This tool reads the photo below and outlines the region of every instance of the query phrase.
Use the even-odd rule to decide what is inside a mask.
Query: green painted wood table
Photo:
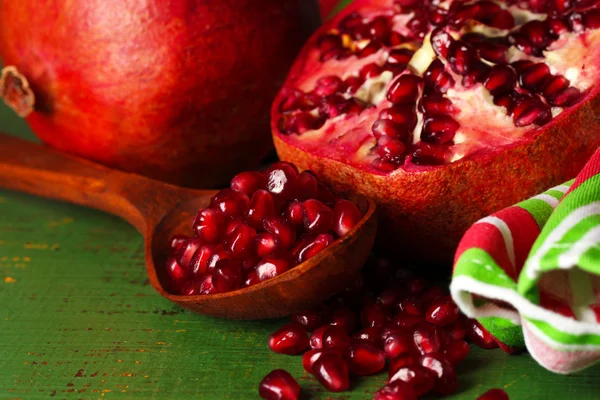
[[[145,275],[142,239],[134,229],[121,220],[97,211],[8,191],[0,190],[0,399],[80,398],[85,399],[145,399],[150,398],[171,399],[257,399],[257,384],[265,374],[274,368],[286,368],[300,381],[304,398],[370,399],[373,392],[384,383],[384,375],[360,379],[348,393],[332,394],[324,392],[316,381],[302,370],[300,358],[271,353],[265,344],[268,334],[281,325],[281,321],[235,322],[204,317],[179,308],[159,296],[149,285]],[[507,356],[499,350],[487,351],[472,349],[468,359],[460,367],[460,389],[451,399],[474,399],[489,387],[503,387],[515,399],[600,399],[600,367],[571,376],[557,376],[543,370],[527,355]],[[0,130],[33,140],[33,136],[22,121],[5,108],[0,108]]]

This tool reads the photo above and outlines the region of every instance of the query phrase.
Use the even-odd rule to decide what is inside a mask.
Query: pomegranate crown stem
[[[0,96],[8,106],[16,112],[21,118],[25,118],[34,111],[35,95],[31,89],[28,81],[18,70],[15,66],[5,66],[0,73]]]

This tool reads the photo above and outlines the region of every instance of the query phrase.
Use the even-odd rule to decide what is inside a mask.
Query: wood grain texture
[[[325,399],[372,399],[372,393],[384,382],[384,375],[360,379],[350,392],[335,394],[325,393],[316,381],[303,371],[300,358],[270,353],[266,343],[268,334],[280,326],[281,321],[227,321],[197,315],[163,299],[150,286],[144,270],[143,239],[130,225],[114,217],[97,211],[8,191],[0,191],[0,340],[0,399],[149,399],[255,399],[258,382],[268,371],[281,367],[290,371],[299,381],[306,398]],[[474,350],[459,370],[461,381],[459,393],[446,399],[472,400],[489,387],[504,387],[513,399],[597,399],[600,394],[600,368],[596,367],[572,376],[559,376],[543,370],[527,355],[509,356],[497,351]],[[23,124],[2,108],[0,112],[0,130],[31,138]]]

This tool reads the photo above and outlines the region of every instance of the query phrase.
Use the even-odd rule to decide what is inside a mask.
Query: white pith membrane
[[[381,110],[394,106],[385,98],[389,88],[396,78],[389,70],[380,75],[366,80],[353,96],[371,105],[357,115],[344,114],[328,119],[320,128],[286,135],[306,151],[318,154],[379,173],[389,173],[373,167],[373,162],[381,156],[376,153],[377,140],[371,130]],[[540,128],[534,124],[517,128],[512,116],[508,115],[505,107],[494,104],[493,97],[481,82],[465,89],[461,83],[462,78],[447,65],[445,71],[451,74],[455,82],[454,86],[444,94],[452,103],[456,111],[451,115],[460,125],[452,142],[443,145],[448,156],[444,163],[451,163],[484,149],[505,146],[520,140],[524,136]],[[509,64],[518,60],[527,60],[548,64],[553,75],[562,75],[570,81],[570,85],[585,94],[590,91],[600,72],[600,29],[587,29],[582,32],[564,32],[543,51],[543,57],[527,55],[511,45],[506,54]],[[394,47],[383,47],[375,53],[363,58],[354,55],[339,60],[335,58],[320,62],[321,52],[316,46],[308,53],[308,59],[295,84],[296,88],[305,93],[311,92],[320,78],[332,75],[345,79],[357,75],[362,67],[373,63],[385,65],[390,49],[405,48],[417,50],[403,74],[421,75],[437,57],[431,46],[428,33],[422,43],[415,41],[403,43]],[[492,28],[472,19],[458,31],[446,30],[456,39],[469,32],[475,32],[490,37],[502,37],[516,31],[529,20],[546,20],[547,14],[537,14],[498,2],[502,7],[514,14],[516,25],[510,30]],[[365,23],[380,15],[391,18],[392,30],[409,37],[411,31],[406,25],[414,14],[394,14],[393,0],[379,1],[359,11]],[[423,114],[417,109],[418,123],[413,132],[413,145],[419,142],[423,124]],[[411,146],[407,143],[407,158],[396,167],[400,168],[411,164]],[[553,118],[560,115],[565,109],[558,107],[552,107]],[[360,49],[369,44],[368,40],[353,43]],[[452,1],[446,1],[437,5],[447,8]],[[318,115],[318,107],[310,112],[314,116]],[[496,64],[480,59],[491,67]],[[346,92],[343,97],[352,98]]]

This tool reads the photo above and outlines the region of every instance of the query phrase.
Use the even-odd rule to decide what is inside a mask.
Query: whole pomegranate
[[[35,133],[48,145],[107,165],[184,185],[207,186],[226,182],[239,170],[256,166],[272,147],[269,132],[268,112],[271,102],[302,45],[319,23],[317,0],[47,0],[0,1],[0,56],[5,66],[13,66],[26,78],[35,98],[34,111],[27,116],[27,121]],[[5,76],[3,92],[9,103],[26,115],[31,98],[18,97],[24,85],[14,70]]]
[[[272,130],[279,157],[314,171],[337,190],[357,192],[375,199],[381,211],[379,243],[395,256],[433,262],[448,262],[465,230],[479,218],[574,177],[600,143],[600,83],[600,3],[596,0],[501,1],[405,0],[356,0],[314,34],[298,57],[272,108]]]

